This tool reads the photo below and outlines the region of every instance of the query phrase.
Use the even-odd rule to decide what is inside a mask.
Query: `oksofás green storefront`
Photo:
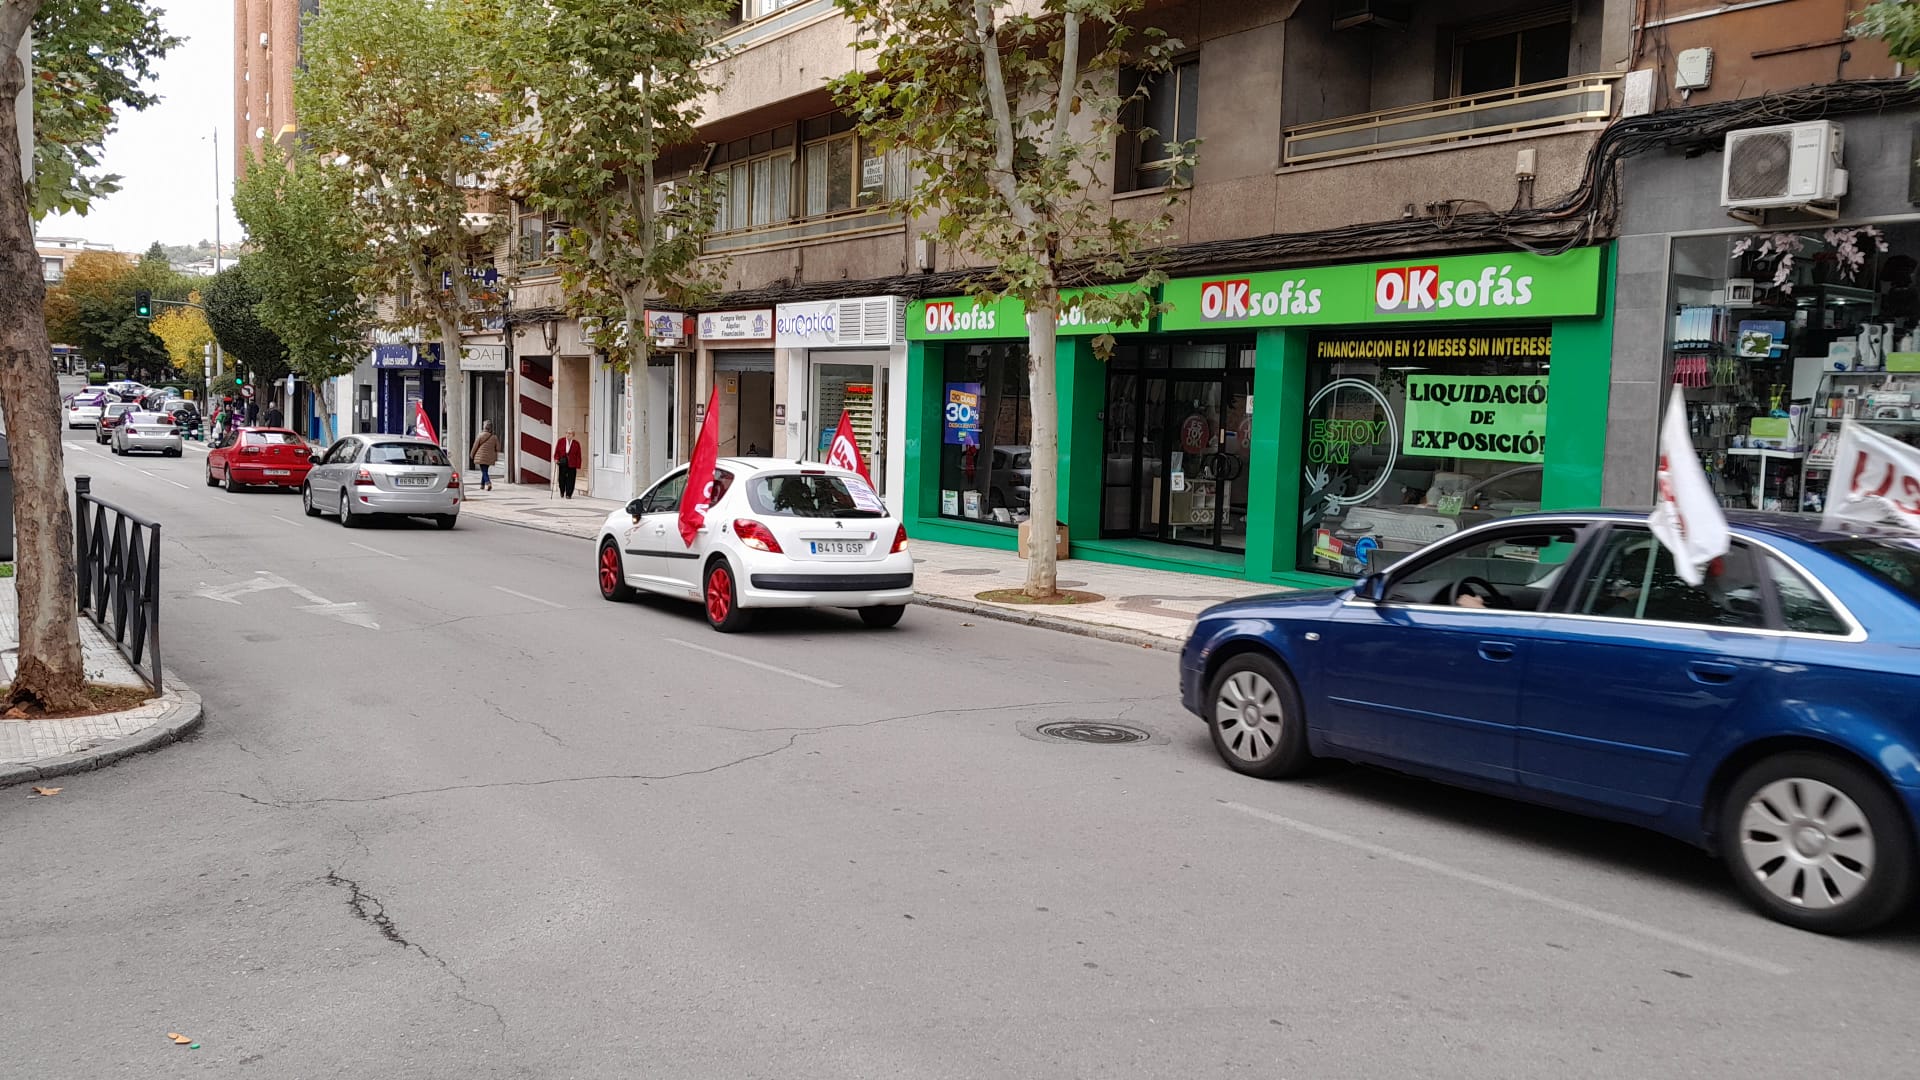
[[[1159,297],[1168,308],[1148,328],[1086,325],[1071,304],[1059,324],[1060,505],[1075,557],[1297,585],[1325,584],[1384,567],[1423,545],[1486,519],[1534,510],[1598,505],[1608,413],[1612,271],[1609,249],[1592,246],[1552,257],[1517,253],[1421,258],[1172,280]],[[1011,549],[1026,511],[1031,461],[1025,314],[1013,299],[987,305],[959,298],[915,302],[908,310],[907,471],[903,512],[916,538]],[[1093,338],[1112,332],[1119,344],[1105,362],[1094,354]]]

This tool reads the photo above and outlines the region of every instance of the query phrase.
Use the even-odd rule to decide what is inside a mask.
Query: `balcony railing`
[[[761,41],[836,10],[833,0],[797,0],[777,10],[745,22],[727,32],[719,41],[717,55],[722,56],[731,51],[747,48]]]
[[[1612,116],[1618,74],[1593,74],[1292,126],[1283,131],[1282,165],[1291,166],[1439,145],[1457,141],[1593,122],[1604,122]]]
[[[905,220],[898,208],[888,203],[874,207],[858,208],[832,215],[790,220],[763,226],[710,235],[703,243],[703,252],[709,255],[792,242],[834,237],[842,234],[859,233],[900,226]]]

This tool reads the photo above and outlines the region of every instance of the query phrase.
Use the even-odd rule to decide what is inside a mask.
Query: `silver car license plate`
[[[428,487],[432,481],[432,476],[404,475],[396,478],[396,485],[403,487]]]
[[[812,554],[839,555],[855,555],[864,553],[865,543],[860,541],[811,541],[810,546]]]

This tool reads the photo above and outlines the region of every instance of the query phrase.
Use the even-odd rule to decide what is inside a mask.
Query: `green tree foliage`
[[[353,213],[342,224],[367,257],[364,292],[395,296],[394,325],[431,328],[449,362],[443,393],[446,446],[466,446],[464,380],[457,376],[461,326],[477,314],[465,272],[491,248],[491,228],[478,213],[503,161],[493,147],[509,113],[480,66],[488,45],[461,4],[423,0],[327,0],[304,27],[303,69],[296,81],[296,104],[307,143],[325,164],[326,182],[340,186]]]
[[[1055,353],[1062,288],[1097,281],[1133,280],[1135,288],[1085,295],[1078,304],[1090,321],[1139,322],[1152,313],[1150,291],[1162,275],[1135,273],[1138,252],[1170,229],[1178,183],[1154,206],[1117,218],[1105,183],[1120,139],[1161,140],[1161,133],[1125,131],[1124,113],[1151,83],[1127,77],[1123,69],[1164,71],[1180,45],[1157,29],[1136,27],[1145,0],[978,0],[963,6],[947,0],[837,0],[857,28],[858,69],[832,84],[836,99],[853,113],[863,136],[913,152],[917,178],[908,204],[913,213],[934,217],[937,233],[951,249],[972,252],[992,264],[975,287],[980,295],[1012,295],[1027,309],[1031,407],[1031,519],[1043,537],[1058,509],[1058,412]],[[1035,543],[1024,591],[1038,599],[1056,594],[1054,544]],[[1168,145],[1169,157],[1191,160],[1191,146]]]
[[[476,0],[472,9],[485,27],[490,83],[533,111],[507,141],[529,204],[567,226],[556,257],[574,313],[603,319],[599,345],[629,369],[644,367],[647,344],[643,315],[650,300],[681,308],[694,304],[710,285],[698,272],[701,243],[716,210],[714,187],[702,173],[665,180],[658,167],[664,151],[697,143],[698,102],[711,90],[706,74],[715,39],[734,5],[722,0]],[[636,463],[630,474],[637,487],[651,483],[658,464],[648,460],[646,380],[633,383]]]
[[[76,257],[60,284],[49,291],[44,308],[48,329],[65,343],[78,347],[85,361],[104,365],[109,372],[140,380],[163,378],[170,365],[164,342],[152,332],[151,323],[135,313],[135,293],[144,290],[161,299],[184,297],[191,290],[191,280],[173,272],[164,260],[141,259],[138,263],[114,253],[88,252]]]
[[[289,370],[286,346],[279,336],[262,321],[258,309],[264,293],[253,255],[243,257],[233,266],[208,279],[203,294],[209,326],[230,364],[243,370],[257,386],[284,379]]]
[[[360,294],[370,266],[365,246],[339,225],[353,219],[345,184],[330,183],[318,161],[301,155],[290,160],[271,145],[261,157],[251,161],[235,187],[234,206],[254,250],[245,258],[263,293],[257,308],[260,319],[285,344],[289,365],[303,378],[315,384],[351,372],[361,355],[373,315]]]
[[[35,220],[58,210],[84,214],[94,201],[120,189],[120,176],[99,172],[101,147],[120,113],[145,110],[160,99],[143,85],[152,81],[154,65],[183,40],[164,32],[159,21],[164,12],[139,0],[44,0],[33,22],[35,156],[31,201]]]

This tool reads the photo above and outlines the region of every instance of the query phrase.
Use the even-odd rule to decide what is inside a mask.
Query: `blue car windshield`
[[[1916,602],[1920,602],[1920,541],[1882,538],[1852,538],[1826,542],[1822,546],[1827,550],[1851,559]]]

